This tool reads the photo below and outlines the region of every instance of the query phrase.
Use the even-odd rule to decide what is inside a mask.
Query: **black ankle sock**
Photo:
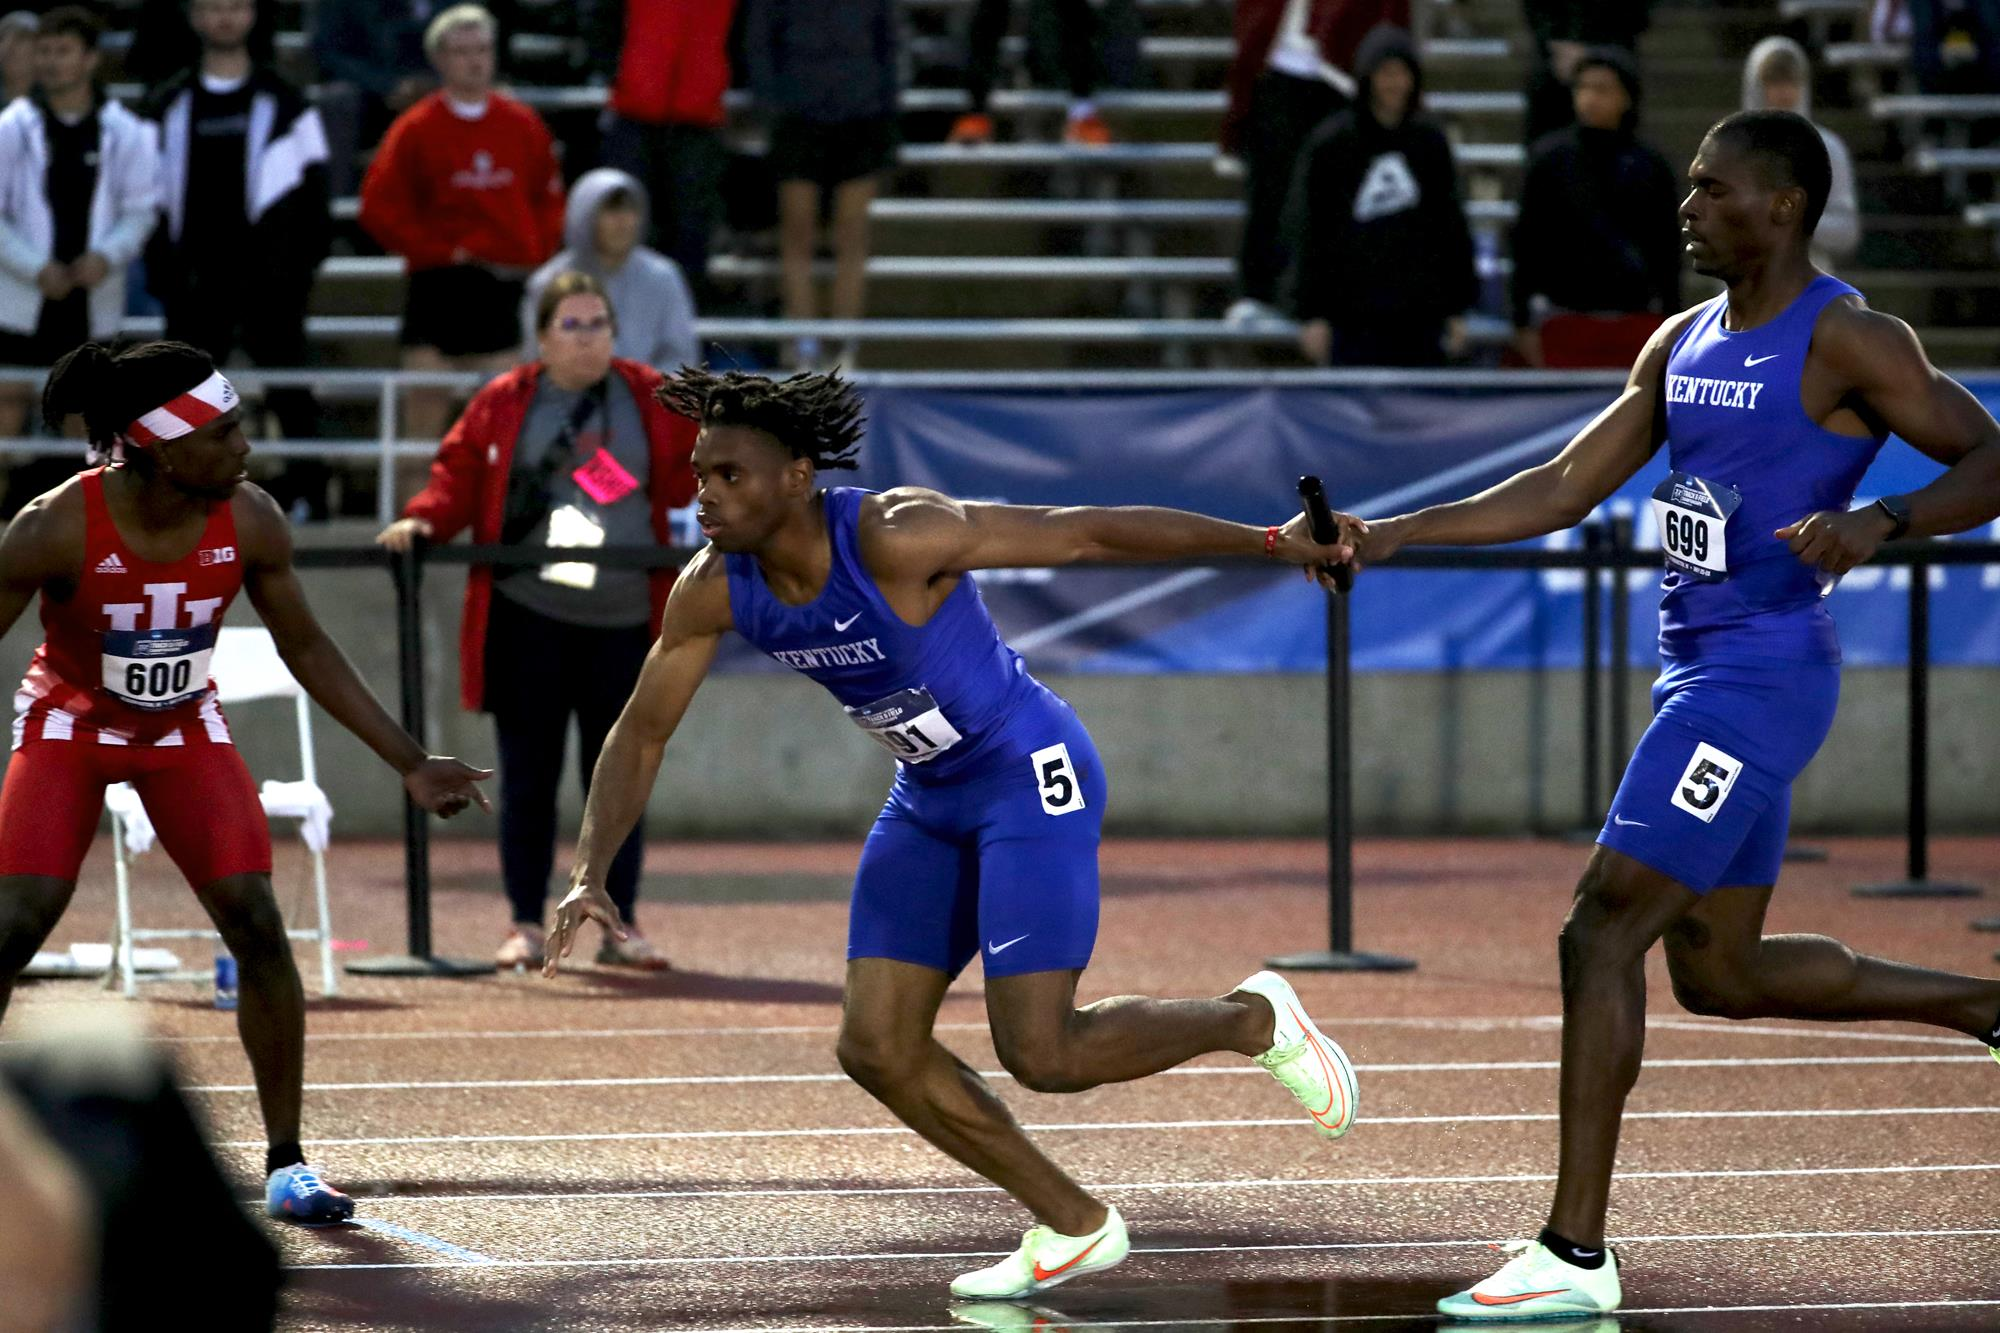
[[[278,1170],[303,1163],[304,1158],[300,1144],[296,1141],[281,1143],[274,1143],[267,1149],[266,1168],[267,1175]]]
[[[1539,1243],[1559,1258],[1575,1267],[1592,1270],[1602,1267],[1605,1261],[1605,1249],[1601,1246],[1594,1249],[1582,1248],[1545,1226],[1538,1237]]]

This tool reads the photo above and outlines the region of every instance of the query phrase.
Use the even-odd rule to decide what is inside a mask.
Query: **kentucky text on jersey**
[[[1755,410],[1758,397],[1765,387],[1762,382],[1716,379],[1683,375],[1668,375],[1668,401],[1672,403]]]
[[[825,647],[771,651],[769,656],[800,671],[843,666],[854,666],[887,661],[876,637],[863,640]]]

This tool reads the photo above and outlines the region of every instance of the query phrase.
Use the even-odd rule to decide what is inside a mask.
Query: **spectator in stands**
[[[0,106],[28,94],[34,85],[34,39],[40,24],[40,17],[32,10],[15,10],[0,17]]]
[[[1636,136],[1642,90],[1636,61],[1620,48],[1596,48],[1580,59],[1574,77],[1575,124],[1544,137],[1531,151],[1513,235],[1513,299],[1517,349],[1528,364],[1627,366],[1662,318],[1680,308],[1679,179],[1661,154]]]
[[[1786,36],[1770,36],[1757,43],[1745,61],[1742,82],[1742,105],[1745,110],[1766,109],[1792,111],[1811,120],[1811,66],[1803,47]],[[1861,239],[1854,168],[1845,140],[1825,125],[1814,121],[1831,161],[1831,184],[1823,214],[1812,236],[1812,260],[1820,268],[1830,271],[1854,258]]]
[[[1548,134],[1572,124],[1575,115],[1571,86],[1583,56],[1593,48],[1612,47],[1636,56],[1637,40],[1649,25],[1649,12],[1654,0],[1523,0],[1523,15],[1531,37],[1524,142],[1532,146]]]
[[[1078,146],[1104,146],[1113,139],[1092,98],[1098,75],[1099,22],[1091,0],[1050,0],[1058,31],[1058,41],[1071,100],[1066,116],[1063,141]],[[976,0],[970,28],[966,66],[966,86],[970,109],[956,119],[947,136],[951,143],[974,145],[992,142],[996,130],[988,108],[1012,6],[1009,0]]]
[[[202,43],[193,26],[190,0],[142,0],[129,47],[123,54],[120,77],[152,87],[196,65],[202,58]],[[279,17],[279,0],[253,0],[254,16],[246,40],[251,61],[266,68],[275,64],[275,40]]]
[[[619,53],[605,113],[602,152],[604,164],[624,170],[644,183],[652,204],[651,244],[679,264],[698,297],[706,298],[708,263],[713,233],[721,207],[721,181],[728,156],[719,131],[724,122],[723,98],[730,84],[728,44],[736,0],[583,0],[586,44],[591,51]]]
[[[520,311],[527,359],[532,361],[539,351],[540,329],[538,313],[543,292],[558,275],[573,271],[588,273],[602,284],[613,307],[626,313],[618,324],[613,350],[616,357],[666,371],[701,362],[695,305],[679,266],[641,241],[646,229],[648,202],[644,187],[631,175],[613,168],[596,168],[580,177],[569,192],[564,235],[567,246],[530,278]]]
[[[1878,0],[1871,17],[1871,33],[1877,40],[1907,35],[1919,90],[1927,94],[2000,92],[2000,0],[1888,0]],[[1962,32],[1975,53],[1965,77],[1954,77],[1946,71],[1945,45],[1954,32]]]
[[[1410,27],[1410,0],[1239,0],[1235,13],[1236,48],[1227,76],[1228,105],[1219,135],[1223,174],[1245,174],[1246,212],[1238,256],[1240,295],[1227,314],[1233,324],[1274,318],[1280,280],[1290,260],[1283,243],[1283,215],[1303,144],[1326,119],[1344,109],[1357,92],[1351,72],[1360,42],[1378,24]]]
[[[159,203],[160,167],[153,131],[136,114],[102,96],[95,80],[102,27],[96,16],[79,6],[62,6],[44,14],[35,42],[36,89],[0,111],[0,364],[45,367],[85,340],[116,341],[125,309],[126,270],[152,231]],[[24,384],[0,392],[0,436],[19,436],[25,423],[30,391]]]
[[[443,542],[468,529],[474,542],[543,548],[668,543],[668,510],[691,502],[696,490],[690,462],[697,425],[664,409],[654,396],[664,377],[654,368],[613,357],[615,313],[600,284],[586,273],[564,273],[544,288],[536,311],[540,358],[485,385],[440,446],[429,485],[377,539],[398,551],[417,539]],[[599,751],[633,686],[659,625],[672,573],[620,570],[571,561],[503,570],[475,565],[468,579],[460,654],[463,706],[493,713],[499,747],[501,860],[515,925],[496,956],[502,967],[540,966],[564,747],[571,712],[578,718],[580,782],[587,794]],[[631,934],[623,943],[606,931],[597,961],[660,970],[668,960],[633,925],[643,846],[643,828],[635,829],[613,861],[605,884]]]
[[[498,372],[514,364],[518,343],[518,309],[528,275],[556,251],[563,233],[563,191],[551,135],[535,111],[493,88],[495,26],[490,14],[478,4],[458,4],[439,13],[425,33],[425,46],[444,84],[401,115],[391,127],[363,180],[360,223],[387,251],[404,256],[409,273],[402,332],[405,369]],[[415,438],[433,438],[443,430],[450,400],[442,390],[411,390],[406,396],[406,433]]]
[[[899,87],[895,0],[847,0],[830,8],[820,0],[747,0],[742,47],[753,93],[771,115],[770,162],[779,190],[783,307],[787,319],[814,319],[816,312],[814,265],[823,208],[829,205],[835,267],[828,312],[835,321],[862,317],[869,243],[869,208],[875,196],[879,174],[896,160]],[[820,369],[823,354],[817,339],[800,339],[791,356],[797,366]],[[837,359],[853,367],[852,344]]]
[[[1362,93],[1353,106],[1320,128],[1304,148],[1286,218],[1287,249],[1296,257],[1289,282],[1292,313],[1301,321],[1300,348],[1316,364],[1414,367],[1444,364],[1446,326],[1478,301],[1478,278],[1450,143],[1440,128],[1421,114],[1422,69],[1413,40],[1402,28],[1384,25],[1373,30],[1359,47],[1353,68]],[[1462,346],[1462,322],[1451,341]]]
[[[163,220],[146,255],[149,285],[164,307],[166,337],[199,347],[222,365],[238,343],[255,366],[300,367],[309,361],[304,319],[315,275],[330,246],[331,228],[326,174],[327,146],[318,113],[295,86],[254,57],[248,39],[257,21],[254,0],[193,0],[187,13],[201,44],[198,67],[182,71],[149,94],[143,111],[160,126]],[[272,491],[298,517],[325,517],[327,474],[326,465],[299,459],[271,483]],[[289,439],[318,435],[318,409],[309,390],[294,386],[270,389],[265,400]]]
[[[329,184],[336,197],[351,194],[356,187],[360,150],[377,141],[394,118],[407,110],[438,86],[423,38],[430,23],[451,0],[317,0],[311,36],[312,52],[323,79],[316,98],[329,140]],[[484,6],[495,20],[497,61],[504,68],[504,35],[512,30],[513,0],[487,0]]]

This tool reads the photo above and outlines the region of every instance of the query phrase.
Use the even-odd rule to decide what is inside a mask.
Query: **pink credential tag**
[[[600,447],[592,458],[577,468],[572,474],[572,478],[582,491],[599,505],[609,506],[629,496],[640,487],[639,481],[605,449]]]

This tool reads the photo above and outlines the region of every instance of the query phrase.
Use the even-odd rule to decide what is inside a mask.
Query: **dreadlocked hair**
[[[795,457],[810,460],[817,469],[854,469],[864,422],[862,401],[854,386],[836,371],[794,374],[782,380],[736,371],[719,373],[685,365],[657,390],[658,401],[669,410],[702,424],[752,427],[770,434]]]
[[[51,370],[42,395],[41,414],[51,430],[60,434],[68,417],[81,414],[95,459],[112,459],[127,427],[135,420],[205,381],[215,370],[209,354],[183,342],[154,341],[115,354],[101,343],[87,342],[64,355]]]

